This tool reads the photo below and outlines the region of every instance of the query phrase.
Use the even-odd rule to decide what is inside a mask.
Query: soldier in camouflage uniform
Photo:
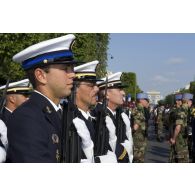
[[[185,163],[189,162],[188,143],[188,139],[187,141],[188,136],[186,131],[188,114],[189,107],[188,103],[192,96],[192,94],[185,93],[187,94],[183,94],[182,99],[182,106],[177,110],[176,114],[176,118],[174,131],[173,135],[170,140],[170,142],[174,148],[175,152],[175,156],[176,162],[181,163]]]
[[[156,119],[157,127],[157,141],[162,142],[163,125],[163,120],[164,122],[163,118],[164,112],[164,105],[161,103],[159,103],[159,107],[157,109],[157,115]]]
[[[170,140],[173,136],[175,125],[176,119],[176,115],[182,104],[182,94],[176,94],[175,97],[175,105],[170,109],[169,114],[169,125],[168,123],[169,129],[169,139],[168,137],[169,141],[170,141]],[[171,145],[169,157],[169,162],[172,163],[176,162],[176,158],[175,158],[176,156],[175,145]]]
[[[148,97],[146,93],[138,93],[136,97],[137,99],[137,104],[136,108],[132,111],[133,125],[132,127],[133,131],[133,136],[134,148],[133,146],[134,152],[134,157],[133,162],[139,163],[143,163],[147,144],[146,135],[146,120],[145,116],[144,107],[146,107],[148,103]]]

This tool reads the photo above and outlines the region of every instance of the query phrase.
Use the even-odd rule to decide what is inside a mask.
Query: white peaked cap
[[[28,87],[29,85],[29,79],[23,79],[25,80],[21,80],[16,82],[9,83],[9,84],[8,88],[23,87]],[[5,89],[6,85],[2,86],[1,85],[0,90]]]
[[[81,81],[96,82],[101,80],[99,79],[97,79],[96,74],[96,70],[97,66],[99,63],[100,62],[96,60],[96,61],[89,62],[79,66],[75,67],[74,70],[76,75],[76,79],[77,81]]]
[[[72,57],[73,55],[71,51],[71,47],[75,39],[75,36],[72,34],[68,34],[68,35],[40,42],[27,48],[13,56],[13,61],[20,63],[22,63],[22,65],[23,69],[27,69],[32,68],[35,64],[43,62],[45,60],[51,60],[57,58],[69,56]],[[30,63],[29,61],[30,59]]]
[[[118,72],[116,73],[115,73],[108,75],[108,79],[108,83],[111,82],[116,81],[120,81],[120,80],[122,73],[123,72]],[[107,77],[102,78],[103,81],[102,82],[98,82],[98,84],[105,83],[106,81],[106,79]]]
[[[116,73],[115,73],[108,75],[108,80],[107,87],[109,88],[114,87],[118,87],[123,88],[124,86],[120,84],[122,84],[121,79],[122,72],[118,72]],[[107,77],[105,77],[100,80],[103,80],[97,83],[100,88],[104,88],[106,85],[106,83]]]
[[[97,65],[99,64],[99,61],[96,60],[96,61],[89,62],[79,66],[75,67],[74,68],[75,73],[79,72],[80,73],[84,72],[87,73],[91,73],[89,72],[94,73],[95,73]]]

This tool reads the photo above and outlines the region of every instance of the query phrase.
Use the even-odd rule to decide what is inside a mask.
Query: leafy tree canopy
[[[2,33],[0,35],[0,84],[5,83],[6,78],[11,78],[11,80],[19,80],[25,77],[25,72],[22,70],[21,65],[16,63],[12,61],[12,58],[15,54],[28,47],[39,42],[64,35],[66,34],[64,33],[16,33],[12,34]],[[75,58],[79,61],[83,62],[87,62],[95,60],[99,60],[100,64],[97,69],[98,75],[101,77],[105,75],[107,64],[107,52],[109,41],[109,34],[89,33],[75,33],[76,40],[73,46],[73,51],[75,54]]]
[[[124,89],[124,90],[126,94],[130,93],[133,100],[135,100],[136,94],[136,93],[141,92],[141,90],[137,84],[136,75],[136,73],[130,72],[124,72],[122,75],[121,81],[122,79],[123,84],[127,86],[128,87]]]

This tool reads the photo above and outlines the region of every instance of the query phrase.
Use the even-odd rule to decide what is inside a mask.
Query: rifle
[[[123,121],[121,116],[122,110],[119,106],[116,110],[116,129],[117,143],[119,144],[123,142],[124,142],[126,133],[125,126],[122,124],[125,124],[121,121]]]
[[[2,115],[4,107],[6,102],[6,98],[7,90],[9,86],[10,79],[8,77],[6,84],[6,85],[3,92],[0,103],[0,117]]]
[[[71,94],[67,99],[68,99],[68,102],[63,102],[63,106],[62,123],[62,127],[60,155],[60,162],[71,163],[80,162],[81,156],[81,152],[80,137],[79,137],[75,128],[72,122],[72,121],[76,116],[75,96],[76,92],[76,85],[74,82],[73,87]]]
[[[95,139],[94,154],[95,156],[99,156],[104,155],[105,141],[105,136],[106,130],[105,121],[107,105],[107,96],[108,80],[108,75],[106,78],[106,82],[104,96],[102,103],[102,107],[100,111],[99,111],[97,115],[96,128],[95,126],[96,132]]]

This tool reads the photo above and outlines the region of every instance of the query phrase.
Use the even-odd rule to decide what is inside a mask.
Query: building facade
[[[150,104],[158,104],[158,101],[161,100],[161,96],[160,92],[156,91],[151,91],[147,92],[149,98]]]

